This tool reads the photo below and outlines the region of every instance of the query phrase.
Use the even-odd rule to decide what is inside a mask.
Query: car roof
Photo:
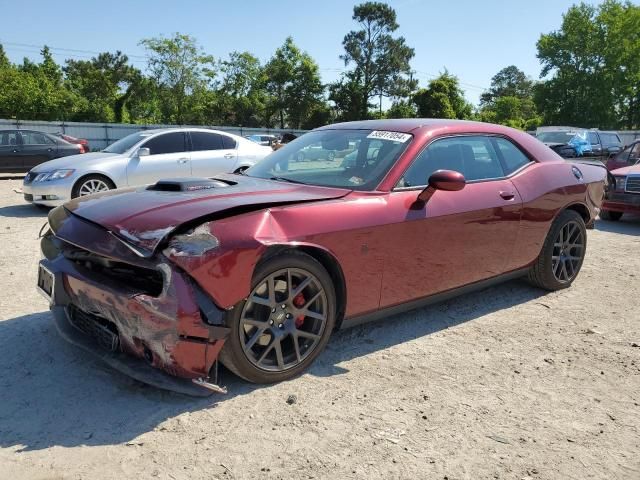
[[[430,133],[434,134],[455,133],[482,133],[507,134],[512,135],[516,130],[509,127],[487,123],[474,121],[446,119],[419,118],[399,119],[369,120],[339,123],[318,128],[317,130],[338,129],[385,130],[406,133]]]
[[[131,133],[138,133],[155,134],[171,132],[186,131],[199,131],[211,133],[217,133],[238,136],[232,133],[224,131],[201,127],[165,127],[167,128],[144,129]]]

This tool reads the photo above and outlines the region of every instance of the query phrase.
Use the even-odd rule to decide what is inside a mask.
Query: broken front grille
[[[94,339],[99,346],[109,351],[117,351],[120,345],[117,327],[113,323],[106,319],[97,315],[85,312],[72,305],[68,308],[69,318],[72,325],[85,334]]]
[[[68,245],[63,250],[63,255],[68,259],[80,266],[92,272],[96,280],[108,279],[133,291],[156,297],[162,293],[163,285],[163,277],[161,272],[152,268],[146,268],[139,266],[113,260],[74,246]]]

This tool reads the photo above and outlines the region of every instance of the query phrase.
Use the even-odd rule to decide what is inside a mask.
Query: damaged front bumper
[[[165,260],[156,260],[156,264],[132,265],[110,259],[82,249],[49,233],[42,238],[42,248],[45,258],[41,260],[41,271],[50,276],[50,301],[57,328],[63,338],[95,355],[116,369],[140,381],[165,389],[189,395],[203,396],[226,391],[215,384],[216,379],[209,380],[212,371],[216,371],[216,362],[229,330],[224,324],[224,314],[189,276]],[[116,241],[104,236],[103,241]]]

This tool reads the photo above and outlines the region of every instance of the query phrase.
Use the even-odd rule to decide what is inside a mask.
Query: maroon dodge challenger
[[[94,353],[119,370],[142,381],[168,389],[196,395],[223,390],[217,386],[217,360],[249,382],[267,383],[288,379],[306,369],[323,350],[333,330],[380,318],[509,279],[526,276],[534,286],[553,291],[570,286],[581,268],[586,248],[586,229],[593,224],[604,196],[606,168],[568,162],[527,133],[491,124],[449,120],[413,119],[353,122],[319,128],[291,142],[241,174],[229,174],[208,178],[170,178],[149,186],[78,198],[50,212],[38,277],[38,288],[50,301],[57,328],[66,339]]]

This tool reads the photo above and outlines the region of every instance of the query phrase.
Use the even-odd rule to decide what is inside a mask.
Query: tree
[[[66,77],[66,87],[71,91],[86,100],[81,109],[76,115],[74,119],[81,120],[112,122],[136,121],[136,117],[126,113],[127,105],[135,94],[142,94],[142,73],[136,68],[130,65],[127,56],[118,51],[114,54],[107,52],[101,53],[90,60],[67,60],[64,70]]]
[[[60,68],[54,60],[48,47],[45,46],[41,51],[42,60],[39,64],[24,58],[22,65],[12,65],[5,56],[3,49],[0,58],[0,86],[0,113],[6,116],[42,120],[64,119],[74,109],[76,100],[64,87],[62,80],[62,73]]]
[[[176,33],[170,38],[161,37],[145,39],[140,42],[149,52],[148,68],[157,85],[164,121],[173,123],[184,124],[202,116],[201,105],[196,100],[202,97],[214,78],[214,60],[212,56],[206,55],[192,36]]]
[[[3,46],[4,45],[0,44],[0,69],[5,69],[11,67],[10,63]]]
[[[398,101],[393,103],[389,109],[385,113],[386,118],[415,118],[417,114],[415,105],[408,101]]]
[[[589,127],[612,128],[623,126],[631,129],[640,125],[640,7],[629,2],[624,3],[614,0],[607,0],[597,7],[583,3],[573,6],[565,13],[559,30],[541,36],[537,44],[539,58],[542,64],[541,77],[548,80],[535,88],[536,103],[544,116],[545,122]]]
[[[523,71],[512,65],[501,69],[497,74],[492,77],[491,86],[488,91],[484,92],[480,98],[481,105],[490,104],[500,97],[515,97],[521,99],[525,99],[532,98],[533,92],[533,81],[528,78]]]
[[[492,78],[491,87],[481,97],[479,116],[480,120],[492,123],[498,123],[521,129],[535,128],[540,124],[541,120],[537,113],[533,98],[534,82],[515,66],[511,65],[501,70]]]
[[[324,87],[321,82],[318,65],[306,52],[302,52],[295,44],[292,38],[288,37],[282,46],[278,48],[273,56],[265,66],[266,88],[270,96],[270,106],[278,117],[280,128],[284,128],[286,124],[294,128],[300,128],[315,108],[322,103],[322,95],[324,91]]]
[[[433,118],[462,119],[469,119],[472,115],[472,106],[464,97],[464,93],[460,87],[458,79],[446,71],[438,77],[430,81],[427,88],[419,90],[414,96],[413,100],[417,108],[417,113],[418,117]]]
[[[385,3],[367,2],[354,7],[352,19],[359,23],[360,29],[351,31],[343,39],[344,54],[340,57],[344,62],[346,67],[353,65],[353,69],[345,74],[340,82],[332,84],[332,99],[338,106],[346,98],[360,97],[349,103],[354,106],[340,105],[343,110],[342,115],[349,117],[367,118],[371,99],[377,97],[381,103],[384,96],[398,99],[408,96],[415,88],[418,83],[411,78],[410,60],[414,57],[414,49],[407,46],[403,37],[393,38],[392,34],[400,27],[397,23],[395,10]]]
[[[266,80],[263,69],[258,59],[248,52],[232,52],[228,59],[220,62],[219,67],[221,77],[217,99],[217,116],[223,124],[253,127],[260,126],[265,110],[266,95],[265,84]]]

